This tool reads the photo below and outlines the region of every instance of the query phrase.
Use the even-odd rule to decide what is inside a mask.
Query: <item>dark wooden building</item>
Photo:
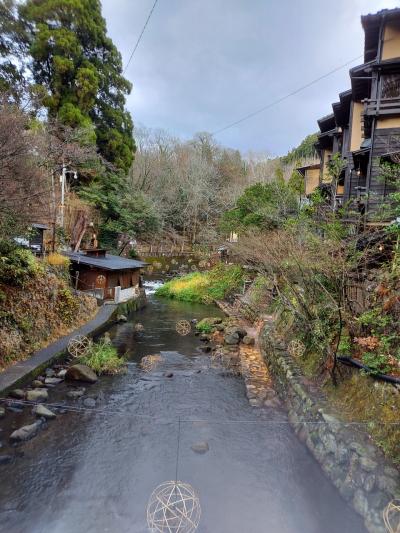
[[[331,182],[327,167],[330,158],[338,152],[347,163],[337,184],[336,193],[332,199],[334,207],[344,206],[350,221],[362,216],[363,222],[374,226],[382,216],[381,207],[387,203],[389,196],[395,189],[392,183],[385,182],[380,166],[382,161],[400,162],[400,7],[360,17],[365,35],[364,62],[350,69],[351,89],[339,94],[339,101],[332,104],[333,113],[325,116],[318,121],[319,131],[316,147],[321,158],[319,184]],[[307,171],[302,167],[302,172],[306,179]]]
[[[143,262],[109,254],[105,250],[95,249],[76,252],[64,252],[71,262],[71,274],[76,288],[94,295],[99,299],[108,300],[112,300],[118,303],[131,299],[139,295],[141,284],[141,271],[147,264]]]

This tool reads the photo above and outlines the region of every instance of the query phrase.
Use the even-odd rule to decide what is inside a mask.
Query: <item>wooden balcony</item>
[[[385,117],[396,116],[400,116],[400,97],[395,98],[370,99],[364,100],[364,113],[365,117],[376,117],[380,116]]]

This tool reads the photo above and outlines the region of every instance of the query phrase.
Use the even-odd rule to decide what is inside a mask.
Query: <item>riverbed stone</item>
[[[208,442],[204,441],[203,442],[199,442],[192,445],[191,448],[195,453],[200,454],[204,454],[208,452],[209,451],[209,447]]]
[[[354,494],[353,499],[353,503],[354,507],[359,514],[364,517],[367,515],[369,509],[368,505],[368,501],[364,493],[361,489],[357,489]]]
[[[61,379],[64,379],[67,372],[67,369],[64,368],[62,369],[57,373],[57,377]]]
[[[235,345],[239,344],[240,339],[238,333],[234,332],[235,333],[227,333],[224,338],[224,340],[225,344],[230,345]]]
[[[15,442],[20,442],[29,440],[34,437],[37,433],[41,426],[41,422],[39,421],[32,424],[24,426],[16,430],[11,434],[10,439]]]
[[[54,377],[50,377],[45,379],[45,385],[48,385],[53,386],[57,385],[63,381],[61,378]]]
[[[98,379],[97,375],[92,369],[85,365],[81,364],[76,364],[70,367],[69,367],[65,376],[67,380],[79,381],[91,383],[95,383]]]
[[[46,369],[45,373],[45,377],[47,378],[51,378],[55,376],[55,372],[54,369],[50,368]]]
[[[83,402],[84,407],[89,408],[94,408],[96,405],[96,400],[94,398],[88,397],[89,398],[85,398]]]
[[[362,469],[366,471],[366,472],[370,472],[374,471],[377,468],[378,464],[377,462],[367,456],[361,456],[359,460]]]
[[[210,335],[205,333],[201,333],[199,337],[199,340],[203,342],[209,342],[211,340],[211,336]]]
[[[24,390],[20,389],[14,389],[10,391],[9,396],[16,399],[25,399],[26,393]]]
[[[44,383],[41,381],[36,379],[36,380],[33,381],[31,385],[32,385],[33,388],[42,388],[44,387]]]
[[[33,411],[35,415],[39,417],[43,417],[46,419],[52,419],[56,418],[56,414],[42,404],[39,404],[34,407]]]
[[[255,340],[254,337],[247,335],[245,335],[242,340],[243,344],[248,345],[250,346],[255,344]]]
[[[5,409],[4,407],[0,407],[0,419],[3,418],[4,418],[5,414]]]
[[[13,460],[13,456],[11,455],[5,454],[1,454],[0,457],[0,465],[8,464]]]
[[[120,322],[127,322],[127,320],[128,320],[126,316],[122,314],[119,314],[117,317],[117,321]]]
[[[36,389],[32,390],[28,390],[26,396],[27,400],[36,402],[37,401],[44,401],[48,399],[48,393],[46,389]]]
[[[247,337],[247,330],[240,326],[231,326],[225,329],[227,335],[232,335],[237,334],[240,339],[243,339],[246,335]]]
[[[211,346],[207,345],[203,345],[205,346],[201,346],[201,348],[200,348],[202,352],[207,353],[211,352],[212,349]]]
[[[163,375],[168,378],[172,378],[173,377],[173,373],[171,372],[167,372]]]
[[[389,476],[383,475],[381,475],[377,477],[377,484],[379,488],[380,489],[384,491],[392,494],[397,492],[400,490],[400,486],[397,480]]]
[[[67,392],[67,397],[71,399],[77,399],[83,396],[85,392],[85,388],[79,388],[81,389],[71,390]]]

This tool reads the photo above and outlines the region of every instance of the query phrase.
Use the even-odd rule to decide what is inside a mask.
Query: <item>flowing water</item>
[[[61,414],[33,439],[17,449],[21,456],[12,464],[0,467],[0,530],[9,533],[147,533],[146,510],[148,498],[155,487],[168,480],[178,479],[191,484],[199,494],[202,512],[199,533],[360,533],[365,531],[359,518],[342,500],[303,445],[292,432],[283,410],[251,408],[246,397],[243,381],[221,369],[209,367],[209,357],[200,351],[200,343],[193,334],[183,337],[175,332],[177,320],[196,318],[219,314],[214,308],[159,299],[150,295],[148,307],[130,317],[128,322],[114,326],[110,331],[114,344],[129,358],[128,372],[124,375],[102,379],[87,390],[87,394],[97,398],[96,409]],[[164,361],[155,369],[145,374],[138,365],[141,356],[160,353]],[[203,454],[195,453],[190,446],[200,442],[208,442],[209,451]],[[31,422],[32,416],[26,408],[14,425]],[[64,396],[67,385],[60,385],[50,396],[50,400]],[[134,325],[137,321],[145,326],[142,338],[135,338]]]

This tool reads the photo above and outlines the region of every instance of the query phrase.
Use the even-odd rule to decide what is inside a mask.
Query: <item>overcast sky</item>
[[[151,127],[163,128],[182,138],[188,138],[198,131],[215,131],[362,54],[363,50],[363,34],[359,15],[397,6],[396,0],[336,0],[332,2],[317,0],[159,0],[142,40],[125,75],[133,84],[133,90],[128,99],[128,106],[135,122]],[[331,111],[331,103],[336,100],[338,93],[349,88],[348,66],[311,87],[251,119],[215,136],[220,143],[244,151],[266,151],[274,155],[281,155],[297,144],[308,134],[317,130],[316,120]],[[103,13],[107,21],[109,34],[121,52],[125,65],[151,8],[155,0],[103,0]]]

